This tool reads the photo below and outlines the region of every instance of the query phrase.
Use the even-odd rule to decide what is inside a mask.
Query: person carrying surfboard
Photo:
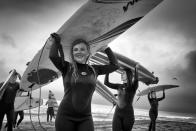
[[[64,97],[59,106],[55,122],[55,127],[56,131],[94,131],[94,127],[91,110],[91,104],[92,96],[95,90],[96,86],[97,76],[112,72],[118,69],[118,64],[116,59],[112,51],[109,47],[102,47],[104,48],[110,62],[108,65],[88,65],[88,61],[90,57],[90,47],[89,43],[82,39],[78,39],[73,41],[71,49],[70,54],[72,62],[65,61],[62,53],[61,39],[59,35],[54,32],[51,36],[53,43],[50,50],[49,57],[52,62],[56,67],[62,74],[63,81],[64,85]]]
[[[118,100],[113,118],[112,125],[112,130],[115,131],[131,131],[135,120],[134,113],[133,105],[132,105],[134,97],[138,88],[138,69],[139,65],[137,64],[136,64],[134,73],[134,77],[131,69],[127,68],[124,69],[122,75],[121,74],[121,79],[123,82],[123,84],[118,84],[110,83],[109,80],[109,74],[106,74],[104,82],[104,84],[110,88],[117,90],[118,92],[117,97],[118,95]]]
[[[17,91],[20,89],[19,83],[17,81],[16,83],[17,75],[20,81],[21,77],[20,74],[16,72],[12,78],[6,86],[7,86],[2,98],[0,101],[0,108],[1,106],[0,113],[0,129],[1,129],[3,121],[4,115],[8,116],[7,117],[7,131],[12,131],[13,129],[14,110],[14,103]],[[0,83],[0,87],[2,87],[3,83],[4,82]]]
[[[158,102],[164,99],[165,99],[165,90],[163,90],[163,96],[161,98],[157,98],[156,93],[155,91],[150,91],[148,94],[148,99],[151,107],[149,111],[149,116],[151,120],[149,127],[149,131],[155,131],[156,129],[156,121],[158,114]]]

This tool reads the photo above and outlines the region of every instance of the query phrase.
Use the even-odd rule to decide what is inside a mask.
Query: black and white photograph
[[[196,0],[0,0],[0,131],[196,131],[196,14]]]

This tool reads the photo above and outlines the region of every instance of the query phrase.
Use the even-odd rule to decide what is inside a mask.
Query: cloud
[[[196,83],[196,50],[194,50],[188,53],[184,56],[186,64],[185,64],[186,66],[185,67],[179,66],[178,65],[172,68],[168,69],[168,73],[167,71],[168,76],[173,72],[175,71],[176,76],[175,77],[177,78],[177,82],[180,86],[180,88],[176,89],[172,94],[167,97],[166,96],[167,101],[168,102],[163,104],[165,105],[163,109],[172,111],[185,112],[190,112],[195,113],[196,107],[195,103],[196,97],[195,93],[196,91],[196,87],[195,89]]]
[[[173,34],[173,37],[184,37],[184,38],[192,40],[192,39],[195,41],[195,37],[196,31],[194,27],[195,27],[196,19],[195,15],[196,7],[195,9],[196,2],[195,0],[191,0],[187,2],[188,1],[183,0],[181,1],[177,0],[174,0],[170,1],[164,1],[164,2],[160,4],[160,6],[151,12],[145,17],[141,23],[143,22],[146,24],[142,24],[139,29],[141,30],[141,34],[147,33],[149,32],[153,32],[157,33],[157,31],[160,32],[162,32],[162,37],[169,34]],[[195,45],[195,42],[193,42],[191,44]]]
[[[195,82],[196,78],[196,50],[194,50],[190,52],[185,55],[185,59],[186,65],[185,67],[176,67],[177,69],[177,75],[180,76],[180,81],[181,79],[183,84],[185,82],[191,84],[196,84],[196,80]],[[196,88],[194,88],[195,89],[196,91]]]
[[[12,47],[16,47],[15,41],[14,40],[12,36],[5,33],[1,33],[0,38],[0,44],[7,45],[11,45]]]
[[[4,81],[6,78],[8,74],[8,72],[6,72],[5,66],[5,62],[2,60],[0,60],[0,73],[1,71],[0,76],[0,82]]]

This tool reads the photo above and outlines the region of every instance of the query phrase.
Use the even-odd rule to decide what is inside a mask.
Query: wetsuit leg
[[[14,112],[14,116],[13,125],[14,129],[17,123],[18,112]]]
[[[47,122],[49,122],[49,108],[47,108]]]
[[[94,127],[93,120],[92,118],[85,120],[79,123],[78,126],[77,131],[94,131]]]
[[[20,118],[17,123],[17,128],[18,126],[22,121],[24,118],[24,113],[25,112],[21,111],[17,114],[19,114]]]
[[[131,115],[127,115],[125,114],[123,121],[123,128],[124,130],[122,131],[131,131],[135,120],[134,118],[135,117]]]
[[[4,115],[5,115],[4,110],[1,109],[0,112],[0,131],[2,126]],[[2,106],[1,108],[3,108]]]
[[[149,130],[150,131],[150,130],[155,131],[156,127],[156,119],[158,115],[158,112],[155,110],[150,110],[149,114],[151,121],[149,128]]]
[[[152,123],[152,131],[156,131],[156,122],[157,116],[157,112],[155,112],[154,117]]]
[[[113,117],[112,126],[112,131],[121,131],[122,129],[122,122],[119,115],[117,111],[116,110]]]
[[[151,131],[152,127],[152,121],[150,121],[149,130],[147,131]]]
[[[55,127],[56,131],[76,131],[76,122],[73,121],[66,118],[68,116],[61,115],[57,115],[55,122]]]
[[[7,111],[6,113],[7,117],[7,121],[8,125],[7,131],[13,131],[12,127],[13,128],[14,112],[14,109],[11,110]]]

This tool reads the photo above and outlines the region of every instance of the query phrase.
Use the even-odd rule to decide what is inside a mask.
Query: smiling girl
[[[109,58],[110,64],[106,65],[92,65],[87,64],[90,57],[90,46],[85,40],[81,39],[76,40],[72,43],[71,54],[70,54],[72,61],[70,62],[63,60],[61,55],[57,52],[62,52],[61,40],[59,35],[54,32],[51,36],[53,43],[50,52],[49,56],[51,60],[56,67],[62,74],[63,81],[64,87],[64,96],[59,107],[58,112],[56,118],[55,125],[56,131],[94,131],[93,121],[91,111],[91,104],[92,96],[96,88],[96,84],[97,76],[112,72],[118,69],[118,65],[117,61],[110,48],[105,49],[105,52]]]

